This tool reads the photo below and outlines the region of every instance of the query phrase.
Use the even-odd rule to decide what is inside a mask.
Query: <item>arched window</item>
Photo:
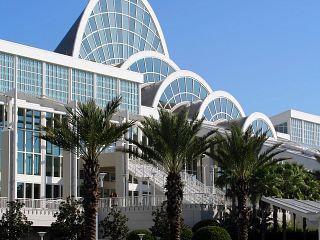
[[[224,120],[228,120],[237,119],[241,117],[242,117],[240,111],[236,105],[232,101],[225,97],[219,97],[210,102],[206,108],[204,112],[203,117],[208,121],[212,121],[212,122],[223,119]]]
[[[180,77],[169,84],[166,88],[161,96],[158,106],[159,107],[168,108],[166,109],[171,109],[178,104],[182,102],[193,102],[197,100],[202,100],[206,98],[209,93],[209,91],[205,88],[206,87],[197,80],[191,77]]]
[[[254,121],[253,121],[251,125],[254,132],[255,133],[267,133],[267,136],[270,137],[274,137],[272,132],[267,122],[262,119],[258,119]]]
[[[82,38],[79,54],[80,58],[110,65],[116,65],[122,63],[132,55],[140,51],[155,51],[161,53],[167,52],[160,28],[157,28],[156,18],[148,9],[142,0],[99,0],[94,7],[86,24]]]
[[[145,74],[144,75],[144,82],[147,83],[153,83],[161,81],[174,72],[175,72],[175,69],[170,65],[166,62],[160,59],[152,57],[147,57],[139,60],[133,63],[129,68],[129,70],[141,73]]]

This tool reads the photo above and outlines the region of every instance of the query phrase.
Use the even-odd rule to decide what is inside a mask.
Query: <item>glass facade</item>
[[[40,131],[40,116],[41,112],[28,109],[18,108],[18,120],[17,124],[18,130],[18,139],[17,166],[17,173],[27,175],[41,175],[41,154],[40,137],[39,139]]]
[[[93,74],[91,73],[79,70],[73,69],[72,72],[72,100],[76,100],[82,102],[86,102],[94,97],[93,94],[93,86],[94,82],[93,78]]]
[[[275,126],[275,130],[278,132],[288,134],[288,123],[286,122],[279,124]]]
[[[42,80],[43,68],[42,70],[43,65],[42,62],[31,59],[19,57],[18,60],[17,86],[18,91],[33,95],[40,96],[42,95]]]
[[[80,49],[80,58],[110,65],[120,64],[130,56],[140,51],[149,50],[156,51],[164,54],[164,52],[160,37],[155,25],[154,21],[141,0],[100,0],[94,8],[86,25]]]
[[[193,102],[197,100],[204,100],[207,96],[209,93],[207,89],[197,80],[190,77],[183,77],[173,81],[165,90],[159,101],[159,107],[168,108],[166,109],[171,109],[176,105],[179,103],[188,101],[189,102]]]
[[[270,126],[262,119],[258,119],[254,121],[253,121],[251,125],[254,132],[257,133],[260,131],[263,133],[267,133],[267,136],[270,137],[274,137],[270,129]]]
[[[0,52],[0,91],[6,92],[12,89],[14,85],[14,56]]]
[[[17,91],[39,97],[43,95],[49,98],[67,105],[70,99],[72,101],[76,100],[80,102],[86,102],[90,99],[95,98],[97,103],[100,107],[105,107],[107,103],[116,96],[121,95],[123,99],[121,106],[121,110],[127,110],[130,112],[139,113],[139,83],[124,80],[104,75],[95,74],[90,72],[71,68],[49,63],[34,60],[27,58],[17,57],[0,52],[0,92],[7,92],[15,87],[15,72],[17,72]],[[71,91],[71,96],[68,95]],[[71,81],[69,85],[69,80]]]
[[[49,177],[63,177],[63,150],[47,141],[46,142],[46,176]],[[54,124],[54,119],[60,119],[62,115],[50,113],[46,113],[46,125],[49,126],[53,126]]]
[[[163,80],[172,73],[175,72],[174,68],[168,64],[168,63],[157,58],[154,58],[151,57],[147,58],[143,58],[139,60],[132,64],[129,68],[129,70],[140,73],[144,73],[144,82],[147,83],[151,83],[158,82]]]
[[[316,146],[320,146],[320,124],[315,123],[298,119],[294,118],[291,118],[291,140],[295,142],[302,143],[307,145]]]
[[[67,103],[68,101],[68,97],[69,87],[68,83],[69,77],[69,72],[68,68],[61,66],[47,63],[46,66],[46,96],[53,99],[63,103]]]
[[[40,199],[40,184],[32,183],[17,182],[17,198],[24,198]],[[30,207],[29,205],[28,207]]]
[[[212,122],[223,119],[224,120],[228,120],[237,119],[241,117],[242,117],[239,110],[234,103],[230,100],[224,97],[219,97],[210,102],[206,108],[203,115],[207,121],[212,121]]]
[[[120,109],[123,110],[128,110],[129,112],[138,113],[139,111],[139,84],[134,82],[124,81],[126,80],[120,80],[120,96],[122,96],[122,102],[120,106]]]
[[[112,100],[113,98],[117,96],[117,79],[115,78],[105,76],[97,75],[96,82],[97,86],[96,91],[97,91],[96,98],[97,104],[101,107],[105,107],[107,103],[108,102]]]
[[[297,119],[293,118],[291,120],[291,140],[295,142],[298,142],[303,143],[302,124],[302,120]]]

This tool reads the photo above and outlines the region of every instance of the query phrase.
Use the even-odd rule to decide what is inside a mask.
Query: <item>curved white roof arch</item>
[[[229,93],[225,91],[214,91],[206,97],[203,101],[199,110],[199,112],[197,118],[200,119],[202,118],[206,109],[211,102],[218,98],[223,97],[230,100],[237,108],[239,110],[241,117],[245,117],[246,116],[244,111],[242,107],[238,101]]]
[[[131,56],[122,64],[120,68],[128,70],[131,65],[140,60],[144,58],[156,58],[165,62],[172,67],[175,71],[179,71],[180,69],[180,67],[172,60],[167,56],[158,52],[152,51],[143,51],[135,53]]]
[[[80,53],[80,49],[84,32],[92,11],[96,5],[99,1],[100,0],[90,0],[83,13],[77,30],[72,56],[75,57],[79,57]],[[162,45],[164,53],[169,58],[169,54],[167,46],[162,29],[158,20],[151,6],[148,2],[147,0],[141,0],[144,5],[151,16],[159,35]]]
[[[161,83],[161,84],[157,90],[153,100],[152,107],[155,108],[157,107],[161,97],[163,93],[170,84],[176,80],[180,78],[186,77],[190,77],[196,80],[203,85],[204,88],[208,91],[208,95],[213,92],[213,91],[208,83],[201,77],[197,74],[193,72],[186,70],[182,70],[175,72],[170,75],[164,80]]]
[[[242,126],[242,130],[245,131],[248,129],[255,120],[263,120],[268,126],[274,139],[277,140],[277,135],[274,127],[269,117],[262,113],[258,112],[253,112],[255,113],[250,114],[246,119],[243,125]]]

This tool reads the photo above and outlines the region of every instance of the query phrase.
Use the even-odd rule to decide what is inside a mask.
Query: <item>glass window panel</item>
[[[41,145],[40,137],[40,133],[38,132],[34,132],[34,152],[36,153],[40,153]]]
[[[194,92],[193,91],[193,80],[191,78],[187,78],[186,81],[187,90],[186,91],[190,93]]]
[[[26,198],[32,198],[32,194],[33,190],[32,187],[32,183],[26,183]]]
[[[17,183],[17,198],[24,198],[24,183],[18,182]]]
[[[46,186],[46,198],[52,198],[52,185],[48,184]]]
[[[60,154],[60,148],[58,146],[54,145],[53,144],[54,148],[54,156],[59,156]]]
[[[53,153],[52,148],[52,144],[48,141],[46,141],[46,153],[48,154],[52,154]]]
[[[27,109],[26,112],[26,127],[27,129],[31,129],[33,128],[32,123],[33,125],[33,121],[32,110]]]
[[[26,174],[28,175],[32,175],[33,173],[33,155],[31,154],[26,154]]]
[[[179,88],[181,93],[186,91],[186,89],[185,78],[181,78],[178,80],[179,84]]]
[[[58,157],[54,157],[54,177],[60,177],[60,158]]]
[[[153,62],[151,58],[147,58],[146,60],[145,58],[147,68],[147,72],[153,72]]]
[[[18,108],[18,118],[17,127],[19,128],[23,128],[25,127],[25,123],[24,120],[25,122],[25,117],[24,112],[25,110],[21,108]]]
[[[41,175],[41,156],[36,154],[34,156],[34,175]]]
[[[46,156],[46,176],[51,176],[53,175],[52,166],[53,168],[52,156]]]
[[[54,185],[54,192],[53,197],[56,198],[60,198],[60,186],[58,185]]]
[[[33,132],[31,131],[26,131],[26,151],[28,152],[32,152],[33,150]]]
[[[20,152],[18,152],[17,155],[17,173],[20,174],[24,174],[24,165],[25,167],[24,160],[24,154]]]
[[[34,199],[40,199],[40,184],[34,184]]]
[[[24,130],[18,129],[18,151],[24,151],[25,141],[25,134]]]

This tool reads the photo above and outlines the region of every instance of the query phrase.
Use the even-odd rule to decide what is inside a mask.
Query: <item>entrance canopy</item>
[[[289,199],[284,199],[272,197],[262,197],[262,201],[280,209],[290,212],[307,219],[310,221],[319,223],[318,224],[318,239],[320,240],[320,201],[301,200]]]

